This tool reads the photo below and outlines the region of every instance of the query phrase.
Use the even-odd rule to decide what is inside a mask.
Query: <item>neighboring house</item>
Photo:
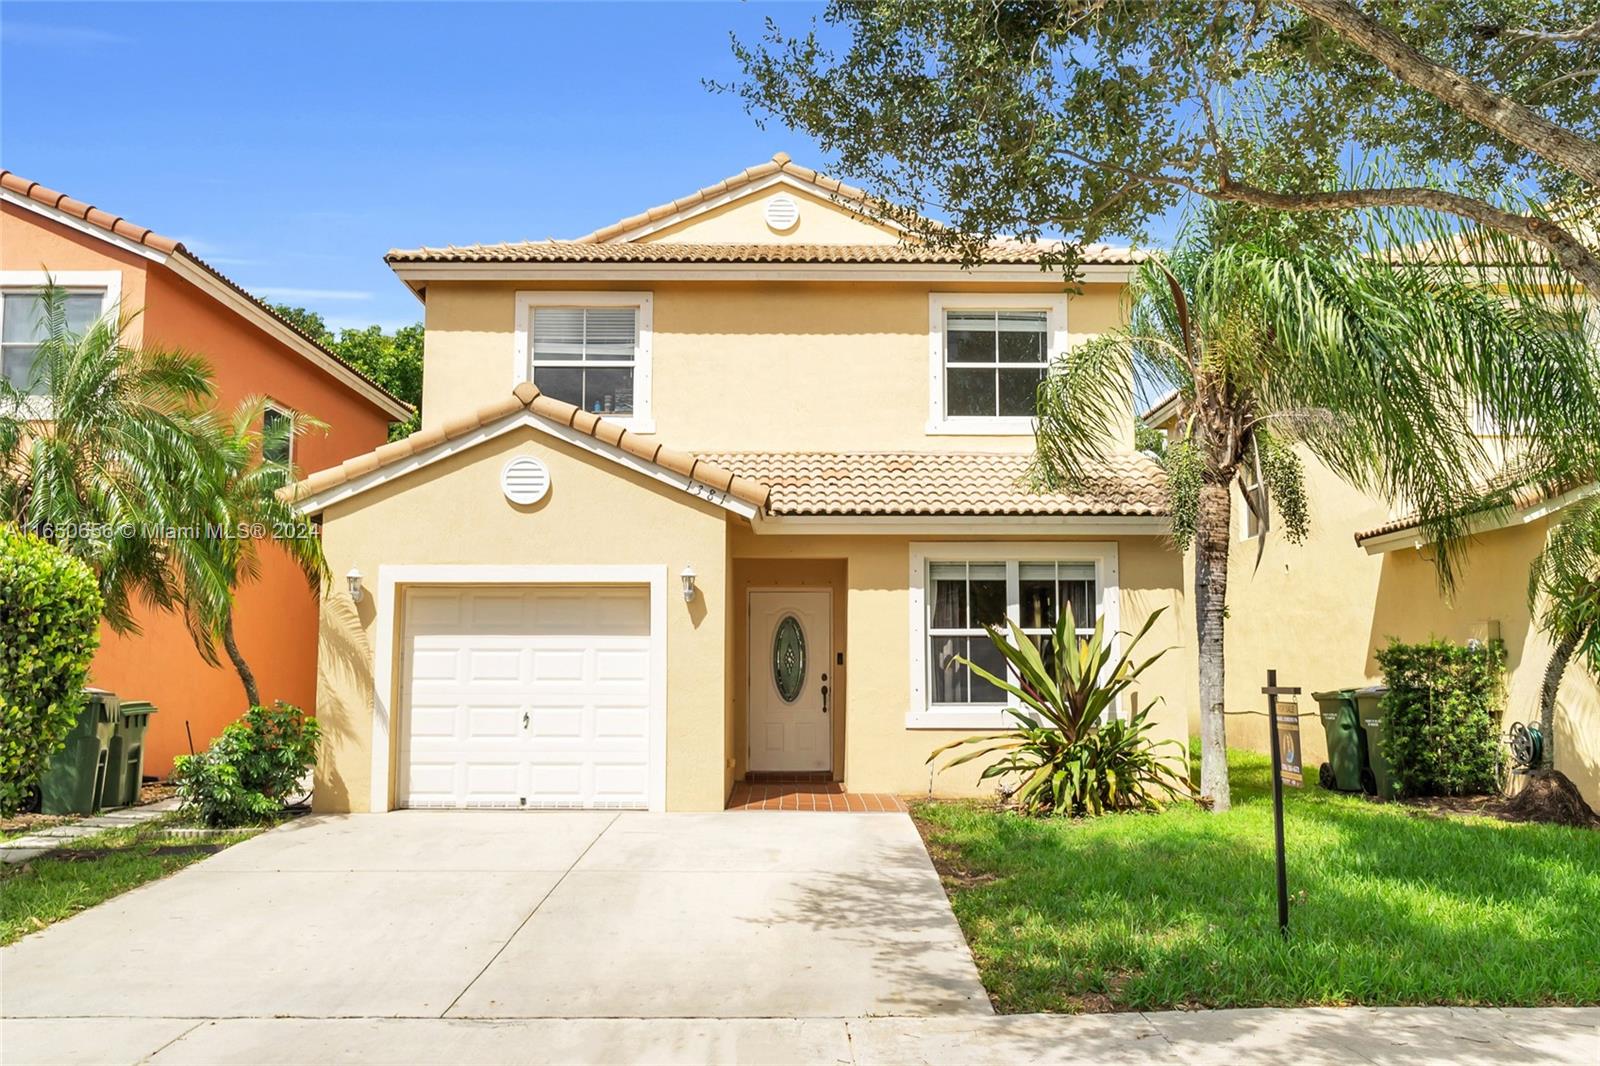
[[[1393,637],[1411,643],[1436,637],[1459,642],[1500,638],[1507,646],[1508,694],[1503,725],[1538,721],[1538,701],[1552,643],[1535,626],[1526,601],[1529,567],[1563,508],[1595,488],[1526,498],[1510,514],[1477,527],[1451,597],[1442,594],[1433,560],[1416,515],[1396,517],[1392,507],[1352,487],[1302,450],[1311,527],[1304,543],[1294,546],[1270,527],[1274,516],[1269,501],[1266,537],[1236,490],[1228,591],[1227,710],[1264,712],[1265,671],[1276,668],[1280,684],[1301,687],[1300,712],[1315,715],[1313,693],[1381,681],[1376,655]],[[1568,668],[1559,695],[1554,734],[1555,767],[1571,778],[1591,803],[1600,803],[1600,686],[1576,660]],[[1228,718],[1229,743],[1266,750],[1265,716],[1242,715]],[[1326,758],[1321,722],[1308,716],[1301,727],[1305,762],[1312,766]],[[1171,430],[1178,415],[1178,399],[1170,396],[1141,416],[1146,425]]]
[[[424,420],[420,433],[305,479],[299,507],[320,519],[330,566],[351,579],[323,601],[318,709],[328,738],[315,795],[322,810],[431,806],[722,808],[734,783],[747,775],[802,773],[843,782],[850,791],[974,793],[976,766],[935,774],[926,757],[955,736],[1008,726],[1001,698],[955,660],[964,655],[1000,667],[979,626],[1009,616],[1038,632],[1068,600],[1086,626],[1099,611],[1113,628],[1137,628],[1154,609],[1168,608],[1146,646],[1185,645],[1181,558],[1170,546],[1160,469],[1133,449],[1131,410],[1121,453],[1078,493],[1039,497],[1018,487],[1030,454],[1034,389],[1052,357],[1119,322],[1132,253],[1090,248],[1076,295],[1040,266],[1037,245],[999,244],[970,271],[861,209],[862,194],[779,156],[719,183],[575,240],[392,251],[387,261],[426,306]],[[1182,739],[1195,676],[1192,647],[1181,647],[1147,673],[1139,704],[1164,696],[1160,733]]]
[[[204,356],[213,368],[220,406],[227,411],[249,396],[265,396],[275,410],[313,415],[329,428],[294,441],[292,460],[301,469],[317,469],[384,442],[389,422],[408,416],[410,408],[301,333],[174,240],[13,174],[0,170],[0,368],[14,382],[26,381],[34,343],[41,334],[38,295],[48,277],[68,292],[68,320],[79,329],[102,314],[132,314],[127,338],[133,343],[181,348]],[[147,735],[145,773],[166,774],[175,755],[204,748],[222,727],[243,713],[245,696],[231,664],[211,668],[199,657],[178,615],[138,607],[139,635],[119,636],[106,629],[91,668],[90,682],[125,697],[148,699],[158,707]],[[264,551],[261,577],[240,589],[236,620],[238,639],[266,698],[280,698],[311,709],[316,687],[316,597],[287,558],[270,548]]]

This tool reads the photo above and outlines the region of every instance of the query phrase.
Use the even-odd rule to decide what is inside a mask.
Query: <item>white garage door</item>
[[[407,594],[400,802],[409,807],[647,807],[650,792],[651,716],[651,638],[648,588],[625,586],[510,586],[506,587],[416,589]]]

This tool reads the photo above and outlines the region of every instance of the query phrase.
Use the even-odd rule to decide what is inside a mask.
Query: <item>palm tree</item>
[[[177,350],[129,346],[123,341],[132,318],[107,314],[79,335],[68,328],[65,295],[53,285],[46,287],[41,302],[45,338],[37,348],[29,379],[19,384],[0,378],[0,518],[37,534],[90,565],[98,577],[107,622],[118,632],[137,632],[131,606],[135,596],[156,607],[171,607],[177,588],[166,560],[173,531],[193,527],[211,459],[194,412],[214,395],[209,366],[199,357]]]
[[[1405,250],[1421,246],[1388,240],[1381,256],[1299,239],[1286,220],[1221,207],[1200,215],[1169,256],[1152,258],[1138,269],[1132,285],[1129,324],[1075,349],[1040,388],[1033,478],[1046,491],[1088,475],[1102,460],[1124,421],[1129,385],[1136,378],[1180,396],[1179,430],[1165,452],[1175,539],[1182,550],[1194,545],[1202,752],[1201,789],[1221,811],[1230,805],[1226,760],[1224,635],[1233,485],[1248,473],[1248,505],[1259,512],[1273,498],[1290,541],[1302,538],[1308,524],[1297,444],[1357,488],[1420,510],[1446,586],[1474,514],[1494,505],[1481,490],[1497,467],[1479,432],[1518,437],[1527,477],[1576,460],[1573,438],[1600,442],[1600,385],[1582,338],[1582,307],[1574,301],[1523,299],[1497,275],[1494,290],[1464,262]]]
[[[1529,606],[1539,626],[1555,643],[1547,665],[1540,694],[1539,718],[1547,763],[1552,762],[1554,714],[1559,688],[1568,665],[1575,655],[1596,678],[1600,678],[1600,497],[1592,496],[1576,504],[1550,534],[1547,543],[1531,567],[1528,594]]]
[[[280,494],[298,476],[289,458],[292,440],[323,424],[300,413],[267,424],[264,398],[246,399],[228,420],[209,415],[199,420],[217,461],[207,467],[212,479],[204,486],[206,519],[199,536],[176,543],[171,558],[178,577],[180,602],[186,625],[197,648],[208,663],[217,664],[216,645],[219,641],[241,680],[249,707],[263,705],[257,681],[238,644],[234,628],[234,607],[238,587],[260,575],[261,545],[272,544],[300,569],[315,592],[328,572],[318,535]]]

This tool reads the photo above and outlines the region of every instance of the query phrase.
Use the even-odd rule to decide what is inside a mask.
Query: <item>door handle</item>
[[[525,712],[522,718],[522,725],[524,729],[528,728],[530,720],[529,712]]]
[[[828,712],[828,686],[825,684],[821,686],[822,706],[822,712],[825,716]]]

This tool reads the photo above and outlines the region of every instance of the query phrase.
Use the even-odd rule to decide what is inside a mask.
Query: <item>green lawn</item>
[[[0,944],[5,944],[151,880],[160,878],[207,856],[198,846],[235,844],[261,831],[255,828],[222,835],[174,836],[165,819],[133,827],[113,830],[67,843],[63,849],[68,857],[47,853],[25,863],[0,869]],[[180,852],[157,854],[161,848],[179,848]]]
[[[1311,788],[1285,790],[1292,935],[1285,943],[1276,930],[1269,775],[1264,756],[1232,753],[1234,810],[1214,816],[1188,806],[1158,815],[1121,815],[1086,821],[1032,820],[972,804],[926,803],[915,810],[990,994],[1002,1012],[1062,1011],[1317,1004],[1600,1004],[1600,832],[1471,818],[1442,818]]]

